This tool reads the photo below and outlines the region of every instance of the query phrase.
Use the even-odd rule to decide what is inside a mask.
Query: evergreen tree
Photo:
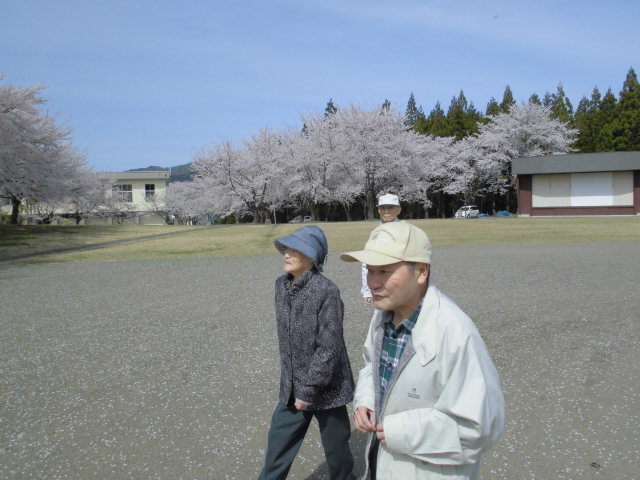
[[[447,136],[448,127],[447,124],[447,119],[445,113],[441,107],[440,102],[437,102],[435,107],[430,113],[426,120],[426,127],[423,133],[435,136],[442,137]]]
[[[447,122],[447,136],[453,136],[457,141],[472,133],[476,133],[478,128],[477,122],[482,118],[473,105],[469,105],[463,92],[461,90],[458,97],[453,97],[446,116]]]
[[[391,108],[391,104],[389,100],[387,99],[386,98],[382,105],[382,107],[381,107],[383,111],[389,112]]]
[[[325,109],[325,118],[336,113],[337,111],[337,106],[336,108],[333,102],[331,97]]]
[[[569,99],[566,95],[561,84],[559,84],[556,93],[549,95],[550,94],[545,95],[545,106],[549,108],[554,118],[556,118],[571,126],[573,122],[573,107]]]
[[[538,95],[534,93],[529,98],[528,103],[529,103],[541,106],[542,105],[542,101],[541,101],[539,96]]]
[[[627,74],[624,84],[619,96],[619,101],[618,116],[615,131],[615,150],[632,151],[640,150],[640,86],[635,72],[632,67]]]
[[[602,127],[599,123],[600,118],[599,113],[602,101],[602,97],[597,87],[593,91],[590,99],[583,97],[580,101],[575,114],[575,126],[580,132],[577,140],[575,146],[579,151],[585,153],[597,151],[598,139],[599,133]]]
[[[424,114],[420,108],[421,115],[418,118],[416,122],[413,127],[413,130],[417,133],[424,134],[428,134],[428,122],[427,118]]]
[[[507,85],[504,92],[502,101],[499,106],[502,113],[509,113],[511,107],[516,103],[514,99],[509,85]]]
[[[485,113],[486,116],[493,116],[498,114],[501,112],[500,107],[495,98],[491,97],[487,105]]]
[[[603,97],[597,115],[596,125],[598,126],[598,133],[595,147],[595,151],[600,152],[615,151],[614,132],[615,126],[618,114],[618,105],[616,97],[609,88]]]
[[[425,116],[423,112],[422,107],[417,107],[415,100],[414,94],[412,92],[408,101],[407,106],[405,113],[406,119],[405,124],[410,127],[417,131],[415,126],[418,124],[423,124]]]

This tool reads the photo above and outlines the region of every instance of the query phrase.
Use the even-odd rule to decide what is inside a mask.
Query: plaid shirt
[[[379,371],[381,387],[381,402],[383,402],[387,388],[404,350],[411,337],[411,332],[415,325],[422,306],[422,300],[417,308],[396,328],[392,323],[393,317],[393,311],[386,311],[384,320],[385,325]]]

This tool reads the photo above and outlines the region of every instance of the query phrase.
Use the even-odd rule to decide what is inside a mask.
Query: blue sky
[[[617,96],[630,67],[640,70],[639,0],[584,1],[503,1],[253,0],[111,1],[73,0],[0,0],[0,73],[5,74],[1,84],[46,85],[47,109],[73,130],[74,145],[87,153],[88,164],[99,171],[118,171],[155,165],[171,167],[192,161],[195,153],[226,139],[239,143],[264,127],[277,129],[300,125],[300,113],[322,112],[331,97],[337,106],[359,105],[367,109],[387,99],[403,113],[411,92],[427,114],[439,100],[444,110],[460,91],[482,112],[491,97],[500,100],[507,84],[518,101],[526,101],[532,93],[554,92],[560,82],[575,106],[597,86],[603,94],[610,87]]]

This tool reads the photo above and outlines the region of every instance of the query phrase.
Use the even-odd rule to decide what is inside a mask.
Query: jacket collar
[[[290,274],[285,274],[284,286],[289,295],[295,295],[298,291],[302,290],[314,275],[317,271],[313,268],[303,273],[297,280],[298,281],[293,281],[293,276]]]
[[[436,323],[440,302],[439,290],[434,286],[430,284],[425,295],[420,313],[411,334],[411,344],[420,363],[423,366],[427,365],[435,356],[437,352],[436,331]],[[385,316],[383,311],[375,310],[376,321],[376,328],[384,329],[384,322]]]
[[[440,303],[439,290],[431,284],[428,288],[423,301],[423,305],[411,337],[414,348],[420,362],[423,366],[429,363],[435,356],[437,352],[436,331],[436,322]]]

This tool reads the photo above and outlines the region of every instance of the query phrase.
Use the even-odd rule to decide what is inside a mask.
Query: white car
[[[476,205],[466,205],[458,209],[455,214],[455,218],[478,218],[480,212]]]
[[[307,223],[312,221],[312,217],[310,216],[298,216],[288,222],[289,223]]]

